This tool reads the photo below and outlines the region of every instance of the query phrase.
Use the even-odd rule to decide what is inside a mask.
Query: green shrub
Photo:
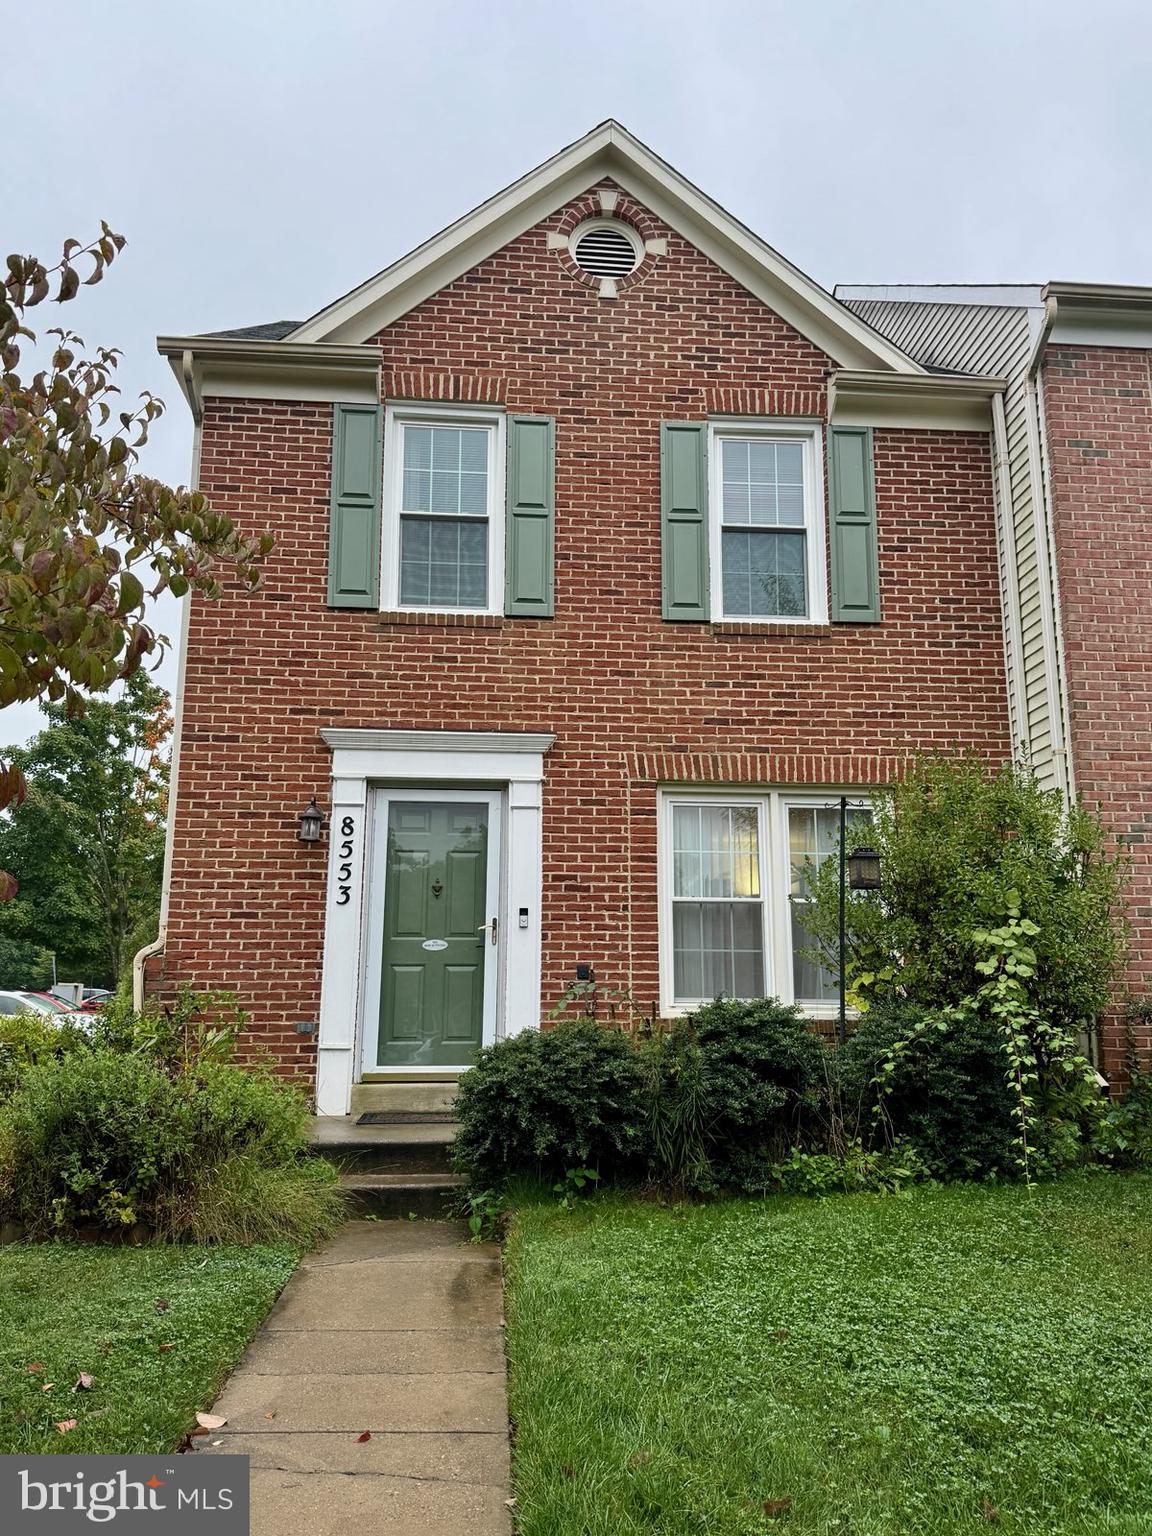
[[[218,1244],[258,1244],[291,1241],[307,1250],[329,1238],[346,1216],[336,1168],[324,1157],[305,1157],[271,1165],[257,1153],[244,1151],[203,1171],[166,1201],[168,1233],[191,1241]]]
[[[875,1000],[907,1001],[930,1010],[967,1002],[980,982],[973,968],[983,956],[975,933],[1000,926],[1014,896],[1022,915],[1038,929],[1030,939],[1036,962],[1028,983],[1029,1001],[1043,1019],[1075,1033],[1092,1025],[1110,1005],[1110,990],[1123,958],[1125,936],[1120,914],[1121,864],[1109,851],[1109,836],[1099,817],[1077,804],[1067,811],[1058,792],[1043,789],[1024,767],[991,768],[974,754],[921,757],[910,774],[875,802],[872,826],[857,829],[854,841],[867,840],[881,855],[882,889],[879,897],[850,896],[847,913],[849,981]],[[836,970],[839,911],[838,861],[828,858],[810,877],[811,902],[803,919],[823,963]]]
[[[337,1212],[330,1189],[336,1174],[305,1159],[307,1107],[299,1092],[266,1076],[215,1062],[174,1074],[149,1056],[89,1048],[31,1066],[0,1112],[0,1218],[20,1223],[34,1238],[86,1228],[123,1230],[139,1222],[161,1236],[209,1241],[272,1240],[311,1241],[333,1226]]]
[[[899,1056],[882,1104],[881,1122],[872,1113],[879,1100],[874,1078],[889,1049],[924,1018],[925,1010],[906,1004],[890,1004],[871,1008],[837,1054],[840,1093],[846,1115],[866,1137],[886,1126],[892,1135],[910,1142],[932,1175],[943,1180],[1018,1176],[1017,1131],[1014,1097],[1005,1079],[1006,1059],[994,1024],[976,1017],[949,1018],[944,1029],[930,1028]]]
[[[1094,1132],[1094,1150],[1102,1160],[1116,1168],[1146,1170],[1152,1167],[1152,1075],[1139,1070],[1133,1063],[1127,1091],[1124,1096],[1110,1101],[1103,1110]]]
[[[761,1187],[764,1164],[780,1157],[791,1147],[811,1145],[818,1137],[827,1115],[827,1051],[800,1011],[767,998],[748,1002],[718,1001],[701,1008],[666,1034],[654,1036],[647,1049],[650,1149],[654,1176],[675,1188],[704,1190],[716,1187],[746,1189]]]
[[[246,1027],[248,1015],[238,1006],[234,994],[226,992],[199,993],[183,985],[172,1003],[162,1005],[151,1001],[139,1014],[133,1010],[130,995],[120,991],[100,1010],[91,1016],[85,1031],[93,1048],[145,1056],[175,1073],[209,1062],[231,1062],[236,1040]]]
[[[461,1078],[456,1110],[460,1125],[454,1148],[455,1161],[478,1187],[498,1183],[517,1173],[558,1179],[570,1168],[595,1168],[606,1178],[619,1177],[642,1165],[645,1137],[641,1070],[634,1047],[626,1035],[587,1020],[566,1020],[545,1031],[528,1029],[481,1051],[475,1066]]]
[[[928,1181],[931,1176],[917,1150],[908,1142],[897,1142],[890,1146],[868,1148],[858,1140],[852,1140],[839,1152],[806,1152],[797,1148],[789,1156],[766,1170],[766,1189],[808,1196],[821,1196],[837,1193],[862,1193],[901,1194],[916,1182]]]
[[[0,1099],[7,1097],[15,1088],[29,1067],[59,1055],[74,1045],[79,1038],[74,1026],[55,1024],[52,1016],[29,1010],[20,1014],[0,1015]]]

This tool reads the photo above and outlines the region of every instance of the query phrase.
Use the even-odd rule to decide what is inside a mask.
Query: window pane
[[[756,438],[745,441],[721,439],[722,520],[724,524],[751,524],[763,526],[804,526],[804,446],[801,442]]]
[[[459,474],[461,443],[460,442],[461,430],[456,428],[438,426],[431,429],[432,433],[432,470]]]
[[[672,824],[673,888],[675,897],[700,897],[720,900],[734,898],[754,899],[760,896],[758,828],[758,816],[755,806],[701,805],[673,805]]]
[[[408,425],[403,428],[404,454],[404,470],[421,470],[426,471],[431,468],[432,440],[432,428]]]
[[[721,996],[748,998],[763,996],[764,978],[762,939],[762,908],[760,902],[676,902],[673,909],[674,998],[689,1002]]]
[[[487,476],[488,441],[489,433],[487,429],[471,429],[460,432],[460,468],[463,473],[477,473]]]
[[[420,604],[435,607],[485,607],[487,599],[487,523],[407,517],[401,519],[401,561],[400,602],[406,605]]]
[[[445,516],[486,516],[488,511],[488,469],[489,429],[404,424],[403,432],[402,512],[430,512]]]
[[[798,904],[792,907],[790,940],[793,954],[793,983],[795,1000],[803,1002],[826,1002],[838,1000],[838,983],[835,971],[824,967],[804,955],[814,949],[814,940],[803,923],[804,905]]]
[[[724,529],[722,536],[722,590],[724,615],[731,617],[803,617],[807,615],[806,569],[806,534],[734,530]]]
[[[790,807],[788,811],[790,866],[791,941],[794,994],[796,1000],[807,1002],[835,1001],[838,997],[838,983],[836,973],[805,957],[802,951],[814,949],[814,942],[804,925],[803,916],[813,873],[826,859],[838,857],[839,837],[839,806],[824,807]],[[850,848],[858,839],[858,831],[872,821],[872,810],[855,808],[849,811],[847,844]]]
[[[431,490],[429,510],[434,513],[448,515],[459,515],[460,479],[459,474],[439,471],[433,471],[431,475]]]
[[[488,598],[488,464],[491,435],[489,428],[405,423],[402,427],[402,455],[399,601],[404,605],[449,608],[485,608]]]

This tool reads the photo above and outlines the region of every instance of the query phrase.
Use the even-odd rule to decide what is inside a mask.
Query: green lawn
[[[511,1389],[519,1531],[525,1536],[626,1536],[634,1533],[705,1536],[960,1536],[993,1530],[1015,1536],[1150,1536],[1152,1520],[1152,1176],[1100,1176],[1027,1190],[960,1187],[918,1190],[909,1198],[775,1199],[672,1209],[605,1196],[568,1215],[554,1207],[530,1206],[517,1217],[508,1250]]]
[[[137,1249],[76,1243],[11,1245],[0,1248],[0,1453],[89,1452],[158,1453],[174,1447],[193,1424],[195,1410],[206,1407],[294,1268],[297,1256],[294,1248],[262,1246],[243,1248],[150,1247]],[[91,1390],[71,1390],[83,1371],[93,1378]],[[54,1425],[75,1418],[78,1427],[62,1435]]]

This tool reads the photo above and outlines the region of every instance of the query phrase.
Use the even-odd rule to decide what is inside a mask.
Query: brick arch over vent
[[[585,271],[575,262],[567,243],[575,229],[589,220],[618,219],[630,227],[640,239],[645,252],[638,266],[628,275],[613,278],[618,293],[636,287],[652,274],[663,255],[664,241],[662,228],[646,209],[610,180],[606,180],[566,207],[555,226],[545,226],[549,235],[564,242],[555,248],[556,257],[566,273],[585,287],[599,288],[601,277]]]

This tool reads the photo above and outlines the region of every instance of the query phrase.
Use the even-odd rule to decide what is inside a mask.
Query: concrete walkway
[[[212,1409],[228,1419],[227,1428],[194,1439],[197,1452],[248,1454],[251,1458],[252,1536],[279,1536],[294,1529],[310,1536],[461,1536],[504,1536],[510,1531],[508,1438],[500,1263],[496,1247],[466,1244],[464,1228],[448,1221],[351,1221],[326,1248],[304,1259]]]

